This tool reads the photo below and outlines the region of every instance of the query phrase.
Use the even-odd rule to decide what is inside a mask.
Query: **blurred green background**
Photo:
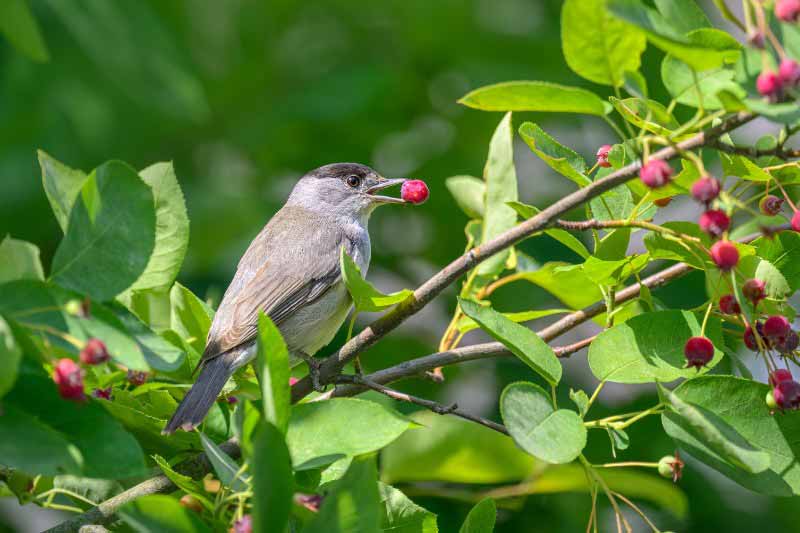
[[[61,236],[42,189],[35,150],[42,149],[71,166],[89,170],[109,159],[121,159],[140,169],[161,160],[173,160],[185,194],[191,222],[191,245],[179,280],[199,294],[218,301],[248,243],[283,202],[295,180],[307,170],[333,161],[363,161],[387,176],[425,178],[431,189],[432,199],[421,208],[383,208],[372,217],[373,263],[369,278],[384,290],[416,286],[464,250],[464,216],[444,188],[444,178],[458,174],[481,175],[491,134],[501,115],[468,110],[455,102],[470,89],[500,81],[531,78],[586,86],[567,68],[560,50],[559,0],[401,0],[255,1],[53,0],[32,3],[52,58],[37,64],[0,40],[0,233],[39,244],[47,266]],[[770,499],[742,489],[691,460],[680,486],[689,494],[690,517],[682,522],[645,505],[658,524],[679,531],[794,531],[800,515],[796,499]],[[404,390],[459,403],[477,413],[496,418],[499,391],[526,371],[513,360],[479,362],[446,370],[447,383],[406,382]],[[585,528],[590,506],[588,495],[531,496],[515,510],[501,510],[497,531],[577,531]],[[452,309],[455,293],[452,289],[364,357],[368,368],[378,368],[408,357],[434,351]],[[514,118],[538,121],[549,133],[590,159],[598,145],[613,141],[610,129],[595,117],[527,115]],[[516,146],[521,200],[543,207],[573,187],[540,164],[521,142]],[[674,449],[655,418],[634,427],[624,460],[655,460]],[[600,399],[604,409],[629,410],[652,405],[653,390],[610,386]],[[546,306],[553,301],[535,287],[517,286],[497,293],[496,306],[504,310]],[[470,504],[424,496],[416,501],[439,514],[441,531],[456,531]],[[58,518],[48,513],[25,513],[3,504],[8,527],[33,531]],[[687,278],[659,295],[673,305],[692,305],[703,280]],[[543,237],[521,245],[538,261],[578,259]],[[568,361],[569,384],[591,390],[595,384],[585,368],[585,352]],[[665,93],[658,80],[659,53],[648,49],[643,68],[656,99]],[[591,433],[589,457],[609,461],[606,435]],[[481,340],[477,333],[465,342]],[[601,95],[607,88],[592,86]]]

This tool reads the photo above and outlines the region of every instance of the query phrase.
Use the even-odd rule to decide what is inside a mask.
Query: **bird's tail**
[[[237,362],[227,353],[208,360],[204,362],[198,378],[182,400],[175,412],[163,430],[161,434],[171,434],[179,428],[189,432],[200,424],[212,406],[227,381],[238,367],[233,363]]]

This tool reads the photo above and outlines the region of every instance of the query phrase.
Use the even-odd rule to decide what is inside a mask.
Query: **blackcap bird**
[[[340,251],[342,247],[366,275],[370,259],[369,216],[377,206],[389,203],[406,203],[401,199],[379,194],[384,188],[403,183],[404,179],[385,179],[367,166],[353,163],[338,163],[324,166],[310,172],[298,181],[287,201],[252,242],[239,263],[234,277],[226,291],[213,320],[199,367],[201,373],[162,432],[169,435],[179,428],[189,431],[201,423],[227,381],[235,371],[255,358],[258,315],[265,312],[279,329],[292,357],[309,361],[309,371],[314,369],[310,357],[332,339],[348,315],[352,302],[340,273]]]

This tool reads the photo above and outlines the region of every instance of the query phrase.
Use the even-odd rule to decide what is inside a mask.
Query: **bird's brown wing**
[[[256,337],[259,312],[263,311],[278,325],[300,308],[320,297],[340,279],[339,250],[343,244],[349,254],[351,245],[337,224],[308,210],[289,206],[280,210],[254,240],[239,263],[235,276],[227,290],[212,322],[202,360],[204,361],[250,341]]]

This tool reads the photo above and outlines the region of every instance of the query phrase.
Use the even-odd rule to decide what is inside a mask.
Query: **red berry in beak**
[[[701,230],[715,238],[720,236],[730,228],[730,219],[722,210],[708,210],[701,214],[698,223]]]
[[[755,307],[761,300],[765,298],[765,284],[762,280],[754,279],[749,279],[742,285],[742,292],[745,298],[752,302]],[[759,331],[760,335],[761,331]]]
[[[58,360],[54,368],[53,379],[62,398],[74,401],[85,401],[83,385],[83,370],[71,359],[63,358]]]
[[[79,355],[80,361],[85,364],[91,365],[95,365],[103,363],[109,360],[109,355],[105,344],[100,340],[96,338],[92,338],[87,341],[85,346],[81,351]]]
[[[791,329],[789,321],[783,316],[775,315],[777,316],[770,316],[764,323],[763,328],[763,334],[771,341],[777,341],[790,333]]]
[[[766,195],[760,200],[759,205],[760,211],[764,214],[770,216],[774,216],[778,214],[781,210],[783,202],[783,199],[777,197],[773,195]]]
[[[656,159],[652,159],[643,166],[640,171],[640,179],[648,188],[659,188],[669,183],[673,174],[673,171],[669,164],[662,160]]]
[[[777,369],[771,373],[769,377],[769,381],[770,385],[775,386],[779,383],[783,381],[788,381],[792,380],[792,375],[788,369]]]
[[[403,183],[401,189],[401,198],[406,201],[415,204],[422,204],[429,198],[429,191],[427,186],[424,181],[418,180],[408,180]]]
[[[791,409],[797,409],[800,404],[800,384],[792,380],[786,380],[775,385],[772,391],[776,405],[782,410]]]
[[[713,261],[721,271],[729,271],[735,267],[738,263],[739,258],[739,254],[734,244],[728,241],[718,241],[711,247],[710,254]]]
[[[700,202],[708,204],[709,203],[718,197],[721,189],[720,182],[716,179],[708,175],[707,175],[694,182],[691,188],[691,193],[694,199]]]
[[[599,148],[596,154],[596,161],[599,166],[605,168],[612,167],[608,160],[608,155],[612,148],[612,145],[605,144]]]
[[[696,336],[689,339],[686,343],[684,349],[684,354],[687,360],[687,367],[691,367],[700,368],[706,366],[710,362],[713,357],[714,351],[714,347],[712,343],[708,338]]]
[[[796,22],[800,16],[800,0],[778,0],[775,5],[775,14],[778,19],[784,22]]]
[[[735,298],[734,294],[726,294],[721,297],[719,301],[719,307],[720,311],[724,314],[733,315],[737,315],[741,313],[741,308]]]

